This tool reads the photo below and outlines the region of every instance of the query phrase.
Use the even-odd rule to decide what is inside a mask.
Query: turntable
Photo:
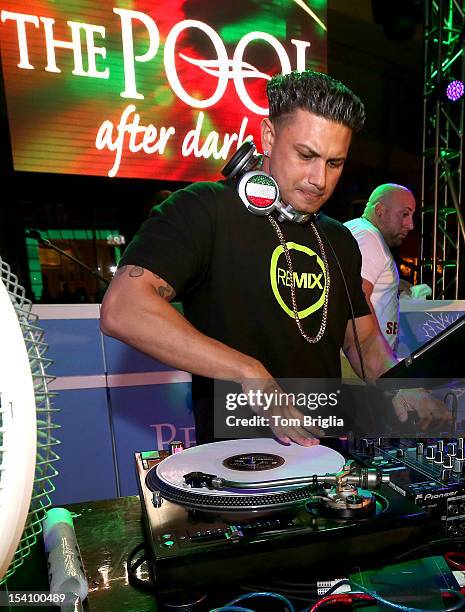
[[[322,445],[304,447],[294,444],[286,446],[269,439],[247,439],[218,442],[182,450],[178,443],[168,452],[144,452],[136,454],[136,466],[149,554],[155,582],[160,593],[171,593],[220,585],[233,581],[246,581],[253,577],[281,575],[285,571],[322,571],[329,568],[334,572],[337,558],[339,571],[365,558],[375,558],[389,550],[411,544],[424,532],[427,514],[388,486],[388,478],[375,469],[364,468],[352,461],[347,461],[339,451]]]

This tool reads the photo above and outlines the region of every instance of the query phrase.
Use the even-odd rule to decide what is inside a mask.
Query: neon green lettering
[[[277,268],[277,279],[278,285],[281,281],[283,283],[281,284],[286,284],[286,275],[287,271],[281,268]]]
[[[320,289],[324,289],[323,288],[320,281],[322,274],[317,275],[313,273],[311,273],[311,277],[314,279],[312,284],[308,286],[310,287],[308,288],[313,288],[317,285]]]
[[[303,272],[300,276],[300,281],[298,274],[294,271],[293,275],[295,286],[298,288],[302,288],[302,285],[304,288],[308,288],[308,273]]]

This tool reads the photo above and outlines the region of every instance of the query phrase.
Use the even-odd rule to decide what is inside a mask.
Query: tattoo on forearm
[[[168,301],[170,301],[174,298],[175,293],[174,289],[167,283],[164,285],[160,285],[157,289],[158,294],[164,299]]]
[[[158,280],[162,280],[163,284],[155,288],[156,292],[165,300],[170,301],[175,297],[175,290],[158,275],[152,272],[153,276]],[[130,266],[126,265],[116,269],[115,276],[123,275],[127,271],[130,277],[135,278],[143,276],[145,269],[139,266]]]
[[[134,278],[135,277],[139,277],[143,275],[144,273],[144,268],[143,268],[139,266],[134,266],[130,269],[129,274],[129,276]]]

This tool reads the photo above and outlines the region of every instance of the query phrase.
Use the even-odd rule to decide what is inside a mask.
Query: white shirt
[[[391,252],[380,231],[370,222],[363,218],[356,218],[345,223],[357,241],[362,255],[362,263],[361,276],[373,285],[373,291],[371,297],[371,302],[377,317],[381,331],[392,348],[396,348],[399,324],[399,273]]]

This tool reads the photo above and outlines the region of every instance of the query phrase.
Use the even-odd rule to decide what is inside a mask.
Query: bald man
[[[414,197],[409,189],[403,186],[389,183],[381,185],[372,192],[361,218],[351,220],[345,223],[357,241],[362,255],[362,268],[363,288],[369,305],[377,319],[381,332],[393,350],[396,349],[399,324],[399,273],[389,247],[398,247],[413,228],[413,216],[416,205]]]

